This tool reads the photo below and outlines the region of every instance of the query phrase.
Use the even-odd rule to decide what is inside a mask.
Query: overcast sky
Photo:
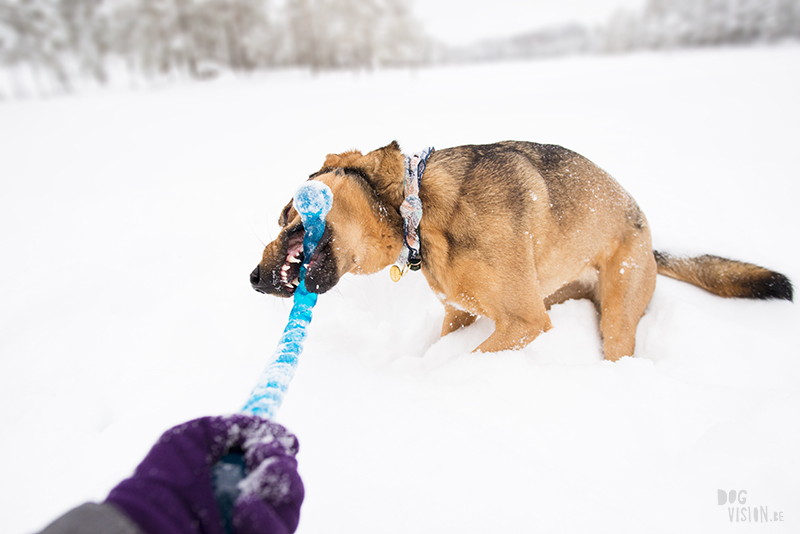
[[[612,12],[621,7],[638,8],[642,6],[645,0],[442,0],[414,0],[414,11],[429,33],[447,44],[464,44],[487,38],[499,37],[516,34],[530,30],[575,21],[591,24],[604,22]]]

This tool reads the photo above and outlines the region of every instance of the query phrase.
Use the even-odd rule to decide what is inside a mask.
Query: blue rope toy
[[[300,214],[305,231],[303,242],[304,259],[299,276],[299,283],[294,293],[292,310],[271,362],[261,374],[241,412],[271,419],[281,405],[289,384],[295,373],[306,335],[306,328],[311,322],[313,309],[319,295],[308,291],[305,280],[308,264],[324,231],[326,215],[332,207],[333,194],[329,187],[322,182],[310,180],[298,189],[293,200],[294,207]],[[240,493],[238,483],[247,476],[243,454],[238,451],[231,451],[212,467],[212,484],[227,534],[232,532],[232,516],[234,504]]]
[[[294,294],[294,302],[286,327],[273,356],[273,360],[262,374],[241,412],[268,418],[273,418],[282,401],[296,368],[306,335],[306,329],[312,318],[312,310],[317,301],[318,294],[309,292],[304,282],[309,261],[324,231],[325,218],[331,207],[333,196],[329,187],[320,181],[307,181],[296,193],[293,200],[294,207],[300,214],[305,231],[303,243],[304,260],[299,275],[299,283]]]

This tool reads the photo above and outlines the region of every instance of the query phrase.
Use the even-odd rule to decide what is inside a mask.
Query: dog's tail
[[[654,250],[659,274],[690,283],[717,295],[730,298],[777,299],[793,300],[793,288],[789,279],[782,274],[748,263],[731,260],[711,255],[687,258],[674,256]]]

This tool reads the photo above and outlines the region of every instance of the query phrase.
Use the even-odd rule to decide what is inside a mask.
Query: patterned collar
[[[393,281],[398,281],[409,269],[415,271],[420,269],[421,263],[419,226],[422,216],[422,204],[419,196],[421,179],[425,170],[428,157],[434,151],[434,147],[429,147],[419,152],[405,157],[405,169],[404,182],[405,198],[399,209],[404,222],[404,246],[397,262],[390,271],[390,275]]]

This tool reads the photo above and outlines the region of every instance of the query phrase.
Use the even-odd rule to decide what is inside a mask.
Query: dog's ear
[[[362,157],[372,183],[379,195],[390,205],[398,207],[403,199],[404,157],[397,141],[393,141],[388,145],[375,150]]]
[[[403,193],[404,159],[399,145],[396,140],[388,145],[370,152],[365,155],[355,150],[338,154],[328,154],[322,168],[340,168],[357,170],[367,177],[383,200],[394,206],[399,206],[403,199]]]
[[[386,168],[390,173],[395,165],[396,161],[402,161],[402,152],[398,142],[395,140],[388,145],[371,152],[367,155],[373,155],[376,162],[376,172]]]
[[[283,209],[279,218],[278,222],[281,227],[285,227],[289,223],[290,219],[290,213],[293,207],[293,201],[290,201]]]
[[[402,165],[402,155],[400,147],[397,141],[392,141],[389,145],[372,151],[365,155],[358,151],[354,150],[338,154],[328,154],[322,168],[351,168],[360,170],[370,176],[378,175],[395,174],[398,160]]]
[[[379,176],[384,177],[396,174],[399,162],[402,168],[402,154],[399,145],[396,140],[388,145],[370,152],[361,158],[360,165],[348,165],[354,167],[358,167],[368,172],[369,175],[375,177]]]
[[[401,152],[401,149],[399,143],[395,140],[393,140],[390,144],[382,148],[381,150],[392,152]]]
[[[328,154],[323,165],[323,168],[339,168],[352,167],[361,168],[363,165],[363,161],[364,157],[362,153],[355,150],[350,151],[339,154]]]

